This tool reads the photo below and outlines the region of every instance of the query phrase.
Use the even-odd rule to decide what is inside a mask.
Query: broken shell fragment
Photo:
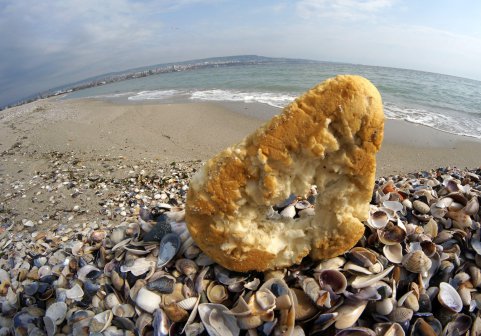
[[[119,304],[113,307],[112,310],[113,314],[118,317],[123,317],[130,318],[134,316],[135,314],[135,310],[133,306],[127,303],[123,304]]]
[[[238,325],[235,317],[231,314],[229,314],[229,310],[224,306],[219,304],[207,303],[203,303],[198,306],[199,314],[204,325],[210,336],[236,336],[240,334],[240,329]]]
[[[276,304],[276,297],[269,289],[265,288],[261,290],[260,290],[255,293],[255,298],[257,303],[260,307],[262,310],[267,311],[274,309],[274,308]]]
[[[92,332],[102,332],[109,327],[111,323],[113,318],[113,314],[111,310],[107,310],[103,312],[96,315],[91,318],[89,325],[89,331]]]
[[[378,274],[366,275],[365,276],[361,275],[355,277],[351,284],[352,287],[358,289],[368,287],[387,276],[394,268],[394,266],[391,266],[382,272]]]

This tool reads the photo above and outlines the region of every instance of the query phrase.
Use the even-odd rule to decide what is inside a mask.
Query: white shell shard
[[[274,309],[276,302],[276,297],[269,289],[265,288],[262,290],[260,290],[255,293],[255,296],[257,304],[265,311],[271,310]]]
[[[340,256],[332,258],[321,261],[318,265],[314,270],[316,272],[325,269],[333,269],[340,270],[346,263],[346,259],[343,257]]]
[[[382,272],[378,274],[369,275],[365,276],[357,276],[351,284],[352,287],[357,289],[367,287],[373,284],[382,279],[386,276],[393,270],[394,266],[392,265]]]
[[[101,272],[98,268],[92,265],[86,265],[84,266],[78,270],[77,275],[77,277],[80,281],[85,282],[87,278],[87,274],[88,275],[92,272]]]
[[[383,206],[395,212],[401,212],[404,208],[403,204],[401,202],[397,201],[384,201],[383,204]]]
[[[83,297],[84,293],[80,285],[79,284],[75,284],[71,289],[69,289],[65,292],[67,297],[67,298],[75,300],[81,300]]]
[[[95,332],[102,332],[110,326],[113,318],[113,314],[111,310],[106,310],[94,316],[90,321],[89,325],[89,329],[90,333]]]
[[[210,336],[238,336],[240,332],[240,328],[237,324],[236,317],[231,314],[225,305],[204,303],[199,305],[198,308],[199,314],[204,325],[206,329]]]
[[[131,266],[123,265],[120,268],[121,272],[126,272],[130,271],[134,276],[139,276],[147,272],[153,268],[155,267],[155,262],[151,260],[147,260],[146,258],[137,258]]]
[[[123,304],[116,305],[114,308],[113,306],[112,310],[113,314],[118,317],[125,317],[130,318],[134,316],[135,314],[135,310],[133,306],[127,303]]]

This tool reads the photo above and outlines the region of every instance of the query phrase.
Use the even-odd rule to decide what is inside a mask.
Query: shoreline
[[[33,152],[64,151],[92,152],[98,155],[123,156],[133,160],[141,158],[156,160],[162,165],[173,161],[204,161],[223,149],[238,142],[282,109],[258,103],[224,102],[190,102],[176,103],[138,102],[128,103],[95,99],[76,99],[66,100],[55,97],[5,110],[0,114],[0,152],[6,150],[17,142],[21,142]],[[377,156],[377,177],[434,169],[440,167],[477,168],[481,167],[481,160],[472,153],[481,152],[481,140],[465,136],[451,134],[428,127],[400,120],[386,119],[383,144]]]
[[[2,293],[2,330],[48,330],[48,335],[95,332],[104,328],[113,334],[126,334],[142,323],[140,334],[150,333],[158,320],[180,327],[188,319],[190,308],[200,310],[198,295],[214,287],[206,284],[194,293],[185,278],[207,281],[225,289],[227,298],[215,301],[207,294],[207,301],[233,310],[238,289],[257,296],[261,289],[274,285],[266,283],[274,273],[253,272],[245,273],[240,287],[232,287],[220,280],[232,276],[204,254],[190,235],[185,222],[185,206],[189,182],[206,158],[226,146],[238,141],[261,124],[262,120],[243,115],[218,104],[120,105],[87,101],[67,102],[45,101],[0,115],[0,229]],[[372,221],[363,221],[366,229],[356,248],[365,248],[385,266],[372,277],[387,277],[395,266],[412,279],[418,276],[419,263],[409,266],[405,258],[431,258],[437,267],[426,266],[430,275],[424,278],[426,288],[442,287],[437,279],[454,278],[456,268],[439,267],[441,259],[463,262],[471,278],[479,277],[479,269],[471,266],[473,258],[470,248],[442,250],[452,236],[453,229],[467,233],[461,236],[463,246],[473,245],[477,227],[473,225],[479,218],[477,206],[481,179],[481,169],[474,172],[442,169],[426,173],[393,177],[392,196],[405,197],[403,203],[394,201],[388,206],[382,197],[373,197],[369,206],[392,211],[392,217],[380,229],[372,227]],[[385,143],[378,159],[378,167],[408,173],[409,163],[423,168],[432,164],[426,154],[436,161],[469,164],[481,147],[481,142],[465,142],[457,137],[449,138],[436,133],[422,146],[418,140],[426,137],[430,131],[407,124],[387,122]],[[305,315],[288,322],[308,333],[320,325],[306,322],[308,311],[312,316],[326,312],[315,304],[290,275],[296,274],[307,279],[319,268],[320,262],[306,257],[299,264],[276,273],[277,285],[292,288],[292,297],[304,297],[274,312],[281,319],[281,309],[291,316],[300,311]],[[466,219],[452,221],[449,212],[432,214],[429,206],[448,199],[453,188],[461,189],[466,197]],[[366,280],[366,274],[355,275],[343,265],[353,251],[349,245],[341,262],[323,262],[322,270],[335,269],[352,285]],[[371,309],[361,302],[355,317],[362,326],[374,329],[375,321],[370,318]],[[299,195],[304,198],[298,211],[293,204],[274,210],[280,219],[288,207],[294,209],[293,218],[315,202],[307,195]],[[433,240],[434,254],[429,257],[422,250],[410,251],[409,247],[421,240]],[[172,290],[159,292],[158,278],[165,275],[172,276]],[[120,323],[112,322],[117,308],[130,307],[132,313]],[[399,254],[385,246],[387,238],[381,232],[396,236]],[[409,230],[425,234],[398,234],[396,223],[409,223]],[[382,180],[373,187],[373,195],[383,194],[387,186]],[[294,231],[322,229],[324,221],[316,221],[308,229],[296,226]],[[189,327],[202,329],[207,322],[198,316]],[[437,307],[432,316],[449,326]],[[343,301],[353,295],[350,290],[335,295]],[[450,150],[461,152],[461,160],[446,155]],[[194,307],[180,306],[186,299],[197,302]],[[335,324],[326,333],[334,334],[339,326]],[[352,217],[347,216],[344,225],[352,225]],[[469,304],[458,308],[468,314]],[[168,239],[178,239],[177,249]],[[68,312],[83,312],[71,317]],[[422,213],[411,210],[428,209]],[[396,210],[400,205],[406,212]],[[393,155],[392,163],[386,155]]]

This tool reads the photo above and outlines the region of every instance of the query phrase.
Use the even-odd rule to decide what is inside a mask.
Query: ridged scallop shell
[[[389,315],[389,319],[394,322],[401,323],[403,323],[412,319],[413,315],[413,310],[409,308],[401,307],[395,307],[391,313]]]
[[[192,310],[195,306],[198,300],[198,298],[196,297],[190,297],[177,302],[177,304],[178,306],[186,310]]]
[[[416,273],[420,273],[424,276],[430,268],[432,264],[431,260],[425,254],[422,250],[416,250],[405,255],[402,260],[402,264],[409,272]]]

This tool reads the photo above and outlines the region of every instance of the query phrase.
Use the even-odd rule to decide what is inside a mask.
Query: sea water
[[[378,88],[382,95],[386,117],[390,119],[398,119],[427,126],[450,133],[473,137],[481,139],[481,82],[475,80],[419,71],[383,67],[323,62],[256,64],[213,67],[166,73],[114,83],[70,93],[67,98],[91,98],[122,99],[134,102],[139,101],[153,101],[161,103],[212,101],[255,103],[265,104],[281,108],[287,105],[300,94],[326,79],[339,74],[354,74],[366,77]]]

